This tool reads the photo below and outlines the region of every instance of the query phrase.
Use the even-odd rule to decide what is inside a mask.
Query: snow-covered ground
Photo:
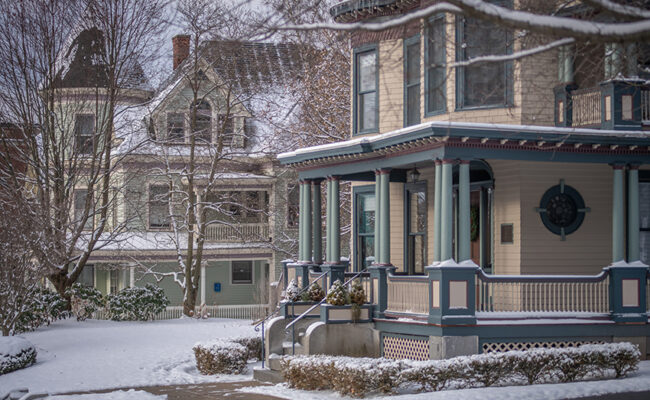
[[[196,369],[192,347],[196,342],[213,339],[253,335],[254,331],[250,320],[215,319],[199,320],[187,318],[183,319],[148,322],[122,322],[89,320],[81,322],[71,319],[56,322],[48,327],[43,327],[34,332],[21,335],[35,345],[38,353],[36,365],[0,376],[0,394],[16,388],[28,388],[33,393],[57,393],[98,389],[223,381],[252,380],[252,371],[245,375],[221,376],[203,376]]]

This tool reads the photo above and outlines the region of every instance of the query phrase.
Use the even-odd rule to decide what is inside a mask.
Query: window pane
[[[168,194],[169,196],[168,186],[158,185],[160,186],[151,186],[149,194],[149,226],[152,228],[170,228],[169,201]]]
[[[81,285],[86,286],[93,287],[94,285],[94,266],[92,265],[88,265],[87,263],[83,269],[77,280]]]
[[[362,131],[377,128],[377,122],[376,95],[375,91],[361,95],[359,98],[359,119],[360,123],[359,130]]]
[[[299,219],[299,185],[289,185],[287,188],[287,227],[297,227]]]
[[[232,283],[252,283],[253,267],[252,261],[232,261]]]
[[[650,231],[640,231],[640,260],[646,264],[650,263]]]
[[[365,53],[358,55],[359,64],[358,68],[359,74],[359,91],[362,92],[368,91],[372,91],[376,90],[376,53],[373,51]]]
[[[420,123],[420,85],[416,85],[408,88],[407,91],[407,125],[412,125]]]
[[[93,152],[93,140],[95,132],[94,133],[95,127],[94,126],[95,122],[94,115],[76,115],[75,120],[75,138],[77,151],[83,154],[89,154]]]
[[[85,212],[86,200],[88,194],[88,190],[84,189],[76,189],[74,192],[74,218],[76,223],[81,223],[82,219],[87,215],[88,219],[87,219],[83,228],[85,230],[93,230],[93,206],[91,203],[87,213]]]
[[[425,236],[423,235],[410,235],[409,238],[409,264],[411,272],[417,274],[423,274],[426,261],[425,259],[426,257],[425,253],[426,249],[424,242]]]
[[[219,134],[223,137],[222,141],[225,146],[231,146],[233,142],[234,128],[234,121],[232,116],[220,115],[218,117],[218,126]]]
[[[184,140],[184,115],[179,113],[171,113],[167,115],[168,139],[172,141],[176,141],[181,142]]]
[[[410,220],[409,233],[426,233],[426,216],[427,210],[426,199],[426,195],[424,191],[420,192],[413,192],[409,191],[410,200],[409,208]]]
[[[407,47],[407,74],[406,79],[407,83],[412,83],[419,82],[420,76],[420,47],[419,42],[412,44]]]
[[[639,182],[639,188],[640,224],[640,228],[645,229],[650,229],[650,182]]]
[[[360,259],[364,269],[370,266],[374,260],[374,236],[361,236],[358,242],[360,247],[359,252],[360,250]]]
[[[359,225],[358,229],[359,233],[369,233],[374,234],[375,224],[375,194],[360,194],[358,198],[359,210]]]
[[[437,18],[428,23],[427,36],[427,71],[428,86],[427,101],[428,105],[427,112],[441,111],[445,109],[445,50],[445,31],[444,18]]]
[[[195,140],[205,143],[207,142],[211,142],[212,138],[211,121],[211,107],[207,102],[203,101],[197,105],[195,125],[193,132],[195,135]]]

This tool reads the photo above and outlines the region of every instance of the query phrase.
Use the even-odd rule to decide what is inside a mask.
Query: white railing
[[[206,241],[227,242],[254,241],[269,241],[269,223],[247,223],[245,224],[230,225],[218,224],[211,224],[206,227]]]
[[[491,276],[479,271],[477,275],[477,312],[576,312],[609,313],[609,280],[607,271],[595,276]]]
[[[599,88],[588,88],[586,89],[582,89],[571,92],[572,106],[572,126],[576,126],[601,125],[601,93]]]
[[[646,123],[650,123],[650,89],[646,88],[645,88],[641,90],[641,117],[642,121]]]
[[[268,305],[264,304],[252,304],[250,305],[226,305],[206,306],[210,318],[220,318],[247,319],[256,320],[264,317],[268,312]],[[183,306],[168,306],[166,310],[156,315],[153,320],[165,320],[181,318],[183,314]],[[109,319],[106,310],[99,310],[94,312],[92,318],[102,320]],[[196,307],[195,314],[199,312],[199,307]]]
[[[430,307],[429,302],[429,281],[427,276],[420,277],[398,276],[389,275],[387,283],[387,298],[387,311],[415,314],[429,314]]]

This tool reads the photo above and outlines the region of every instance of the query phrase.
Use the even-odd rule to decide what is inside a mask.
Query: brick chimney
[[[177,35],[172,38],[173,48],[173,67],[174,71],[189,55],[190,47],[190,35]]]

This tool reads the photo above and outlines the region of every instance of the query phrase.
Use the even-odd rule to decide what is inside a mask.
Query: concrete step
[[[283,355],[294,355],[294,347],[291,342],[284,342],[283,345]],[[295,355],[305,355],[305,350],[303,346],[299,343],[295,343]]]
[[[277,354],[270,354],[267,360],[267,365],[268,369],[276,371],[280,371],[281,370],[282,362],[282,356],[281,356]]]
[[[284,382],[282,375],[279,371],[275,371],[270,369],[254,368],[253,373],[253,378],[258,381],[263,382],[267,382],[275,384]]]

